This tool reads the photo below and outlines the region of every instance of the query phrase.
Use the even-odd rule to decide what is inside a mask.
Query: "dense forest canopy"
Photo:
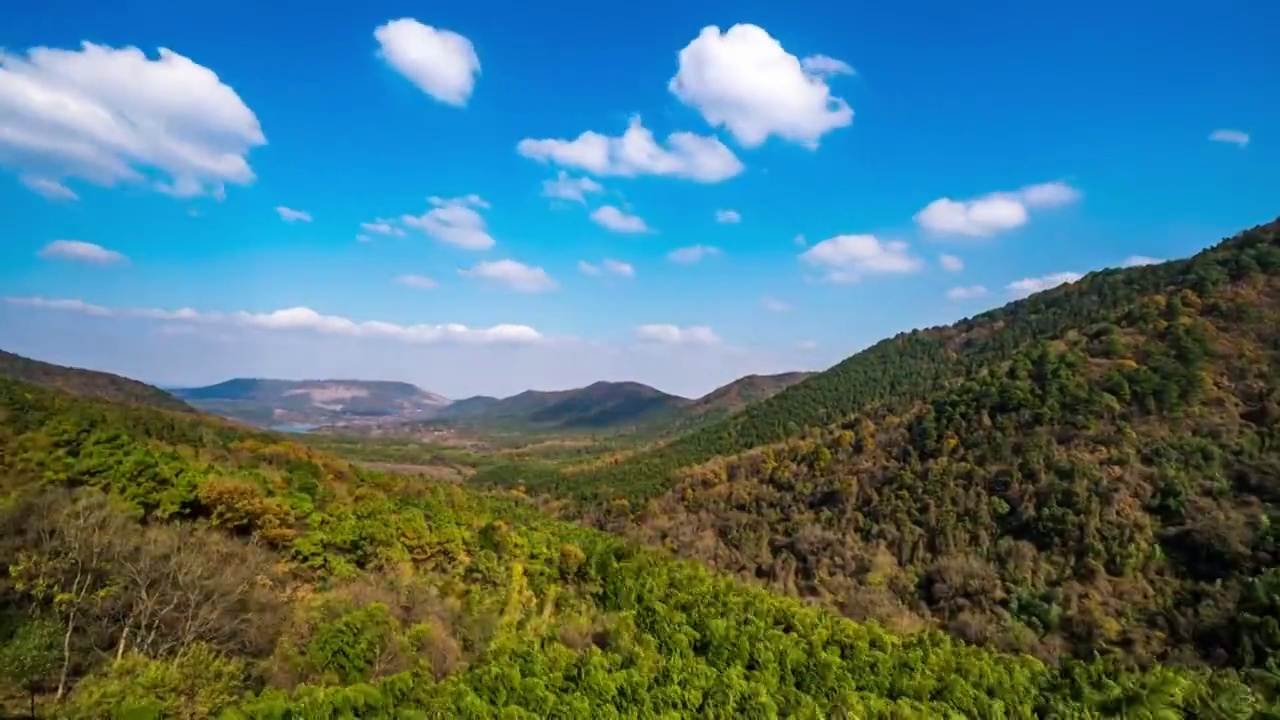
[[[93,399],[7,380],[0,381],[0,559],[10,571],[0,580],[0,652],[6,688],[64,717],[387,718],[811,717],[926,718],[1118,717],[1135,709],[1245,717],[1272,717],[1277,688],[1266,677],[1161,668],[1132,673],[1100,661],[1059,665],[978,648],[933,631],[897,635],[872,624],[860,624],[592,530],[548,519],[518,495],[482,495],[450,485],[370,472],[275,436],[187,415]]]

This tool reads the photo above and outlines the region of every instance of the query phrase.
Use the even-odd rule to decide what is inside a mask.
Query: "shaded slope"
[[[252,718],[307,717],[548,717],[652,716],[691,717],[1082,717],[1134,696],[1155,710],[1198,712],[1230,702],[1252,714],[1271,705],[1235,679],[1168,670],[1137,676],[1096,664],[1059,671],[1031,659],[981,651],[932,632],[899,637],[822,612],[580,527],[549,521],[520,502],[368,472],[274,436],[186,416],[72,397],[9,381],[0,381],[0,489],[18,492],[0,507],[0,598],[17,611],[15,639],[46,623],[59,630],[53,652],[62,654],[61,618],[71,617],[68,717],[157,716]],[[53,596],[64,614],[48,613]]]
[[[62,366],[32,359],[0,350],[0,376],[43,386],[56,388],[78,396],[95,397],[162,408],[177,411],[194,411],[194,409],[173,395],[153,386],[114,374]]]

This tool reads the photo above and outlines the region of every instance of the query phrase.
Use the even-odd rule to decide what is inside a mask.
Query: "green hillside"
[[[517,497],[483,496],[453,486],[368,472],[276,436],[152,409],[72,396],[4,379],[0,384],[0,546],[0,683],[25,708],[25,692],[61,717],[296,718],[791,717],[932,718],[1135,717],[1140,710],[1174,716],[1275,717],[1274,690],[1260,677],[1250,688],[1234,674],[1159,669],[1133,675],[1099,663],[1056,666],[970,647],[934,631],[901,636],[850,621],[596,532],[543,518]]]
[[[173,395],[153,386],[114,374],[67,367],[28,358],[0,350],[0,378],[8,378],[48,387],[54,387],[75,395],[90,397],[98,397],[123,402],[148,405],[170,410],[194,412],[194,409]]]
[[[577,516],[844,612],[901,627],[937,626],[968,640],[1049,658],[1112,655],[1131,663],[1167,662],[1254,666],[1280,652],[1280,479],[1280,237],[1274,224],[1251,230],[1189,260],[1102,273],[947,328],[920,331],[889,340],[716,426],[602,471],[511,473],[529,488],[579,497],[630,497],[633,504],[584,503]],[[763,446],[740,455],[736,449],[755,442]]]

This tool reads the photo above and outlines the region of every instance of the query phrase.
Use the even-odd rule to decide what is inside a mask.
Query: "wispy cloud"
[[[49,243],[38,252],[39,257],[47,259],[57,259],[103,265],[128,263],[128,259],[125,255],[93,243],[75,240],[56,240]]]
[[[1245,147],[1249,144],[1251,139],[1249,133],[1236,129],[1218,129],[1209,134],[1209,141],[1235,145],[1241,148]]]

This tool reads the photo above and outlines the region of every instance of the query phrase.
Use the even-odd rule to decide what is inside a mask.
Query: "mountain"
[[[1159,661],[1260,667],[1280,649],[1280,226],[1279,222],[1252,228],[1191,258],[1144,267],[1106,270],[953,325],[900,334],[721,422],[615,464],[576,472],[495,470],[471,479],[582,498],[579,517],[863,619],[874,619],[897,628],[939,627],[969,641],[1053,658],[1110,655],[1135,666]]]
[[[544,430],[586,430],[623,429],[669,417],[692,401],[634,382],[609,382],[601,381],[583,388],[558,391],[527,391],[501,400],[483,396],[464,399],[441,411],[437,416],[440,420],[451,420],[461,424],[532,428]]]
[[[404,382],[353,380],[310,380],[302,381],[238,378],[206,387],[175,389],[174,394],[205,410],[240,420],[264,426],[363,423],[388,420],[411,420],[433,415],[450,403],[448,399]]]
[[[967,645],[935,631],[896,636],[607,535],[540,515],[520,495],[485,495],[454,485],[369,471],[275,435],[196,416],[63,393],[11,380],[0,380],[0,597],[0,707],[57,704],[58,717],[280,718],[285,717],[1005,717],[1274,717],[1279,708],[1266,684],[1246,685],[1236,675],[1166,668],[1132,672],[1097,661],[1060,667]]]
[[[689,428],[694,425],[714,422],[740,411],[749,405],[768,399],[785,389],[814,375],[812,372],[789,372],[772,375],[747,375],[718,388],[689,404],[682,409],[677,429]]]
[[[48,387],[54,387],[74,395],[86,397],[96,397],[123,402],[153,406],[174,411],[195,411],[192,407],[171,394],[153,386],[114,374],[62,366],[32,359],[0,350],[0,378],[8,378]]]
[[[535,428],[543,430],[658,430],[668,433],[684,431],[716,420],[738,411],[749,404],[769,397],[813,373],[793,372],[774,375],[750,375],[731,382],[696,400],[675,396],[636,382],[598,382],[583,388],[559,391],[527,391],[505,399],[482,396],[463,399],[440,411],[434,418],[469,425]]]

